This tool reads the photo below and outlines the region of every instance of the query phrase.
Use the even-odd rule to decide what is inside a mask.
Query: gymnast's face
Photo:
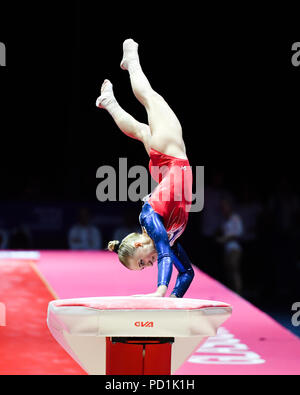
[[[154,247],[153,243],[149,243],[135,242],[136,251],[132,258],[129,259],[129,263],[128,268],[132,270],[142,270],[149,267],[152,267],[155,262],[157,259],[157,253]]]

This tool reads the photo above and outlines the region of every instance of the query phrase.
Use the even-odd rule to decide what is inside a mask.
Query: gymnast
[[[144,203],[139,217],[142,233],[132,233],[128,235],[120,242],[116,240],[108,242],[108,249],[117,253],[121,263],[130,270],[142,270],[153,265],[157,260],[158,268],[158,280],[156,292],[142,296],[151,296],[162,297],[166,294],[174,265],[178,272],[176,283],[170,297],[182,298],[193,280],[194,272],[190,261],[186,253],[177,240],[186,227],[192,199],[192,173],[187,156],[180,123],[176,116],[163,97],[153,90],[141,67],[138,52],[138,45],[133,39],[126,39],[123,44],[123,58],[120,65],[123,70],[128,70],[132,89],[135,96],[146,109],[149,125],[137,121],[121,107],[114,96],[112,84],[108,79],[104,80],[101,89],[101,95],[96,102],[97,107],[106,109],[122,132],[128,136],[142,142],[150,158],[149,169],[152,176],[158,184],[152,193],[144,198]]]

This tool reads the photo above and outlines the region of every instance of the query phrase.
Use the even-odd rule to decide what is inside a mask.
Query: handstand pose
[[[131,39],[123,42],[123,58],[121,64],[121,68],[129,72],[132,89],[135,96],[146,109],[149,125],[139,122],[121,108],[114,96],[112,85],[109,80],[105,80],[101,88],[101,95],[97,100],[96,105],[107,110],[123,133],[130,137],[142,141],[150,158],[149,168],[152,176],[159,183],[152,193],[145,199],[139,218],[143,233],[131,233],[120,242],[115,240],[108,243],[108,250],[117,252],[120,262],[130,270],[140,270],[152,266],[157,259],[158,265],[158,282],[156,292],[146,296],[165,296],[172,273],[173,263],[178,271],[178,277],[170,297],[183,297],[189,286],[194,276],[194,272],[190,260],[177,240],[184,230],[186,226],[192,198],[192,172],[186,154],[185,146],[182,136],[182,128],[176,116],[163,98],[153,90],[141,67],[138,52],[138,44]]]

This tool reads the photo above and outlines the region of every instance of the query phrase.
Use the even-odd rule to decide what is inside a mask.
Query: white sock
[[[101,88],[101,96],[97,98],[96,102],[96,106],[99,108],[103,108],[105,109],[113,116],[120,110],[120,106],[115,98],[113,91],[113,87],[110,81],[109,80],[105,80]]]
[[[120,65],[123,70],[128,70],[129,72],[133,71],[138,67],[139,69],[140,65],[138,51],[138,43],[137,43],[132,39],[128,39],[123,42],[123,57]]]

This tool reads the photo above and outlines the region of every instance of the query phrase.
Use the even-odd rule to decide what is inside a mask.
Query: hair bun
[[[113,240],[115,241],[110,241],[108,244],[108,250],[114,252],[116,252],[117,254],[120,244],[121,243],[117,240]]]

